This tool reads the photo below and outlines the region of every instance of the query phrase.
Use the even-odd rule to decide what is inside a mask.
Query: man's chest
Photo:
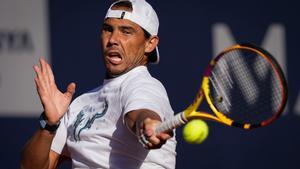
[[[104,89],[106,90],[101,90],[95,94],[86,96],[82,98],[76,103],[70,107],[70,113],[74,115],[70,120],[68,126],[68,138],[76,142],[84,139],[89,139],[89,137],[94,137],[98,135],[110,135],[115,129],[118,122],[122,116],[122,106],[120,102],[119,91],[118,89]]]

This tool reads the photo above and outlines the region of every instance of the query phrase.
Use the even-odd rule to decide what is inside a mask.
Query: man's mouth
[[[109,62],[116,65],[121,63],[122,59],[122,58],[119,52],[111,51],[107,53],[106,57]]]

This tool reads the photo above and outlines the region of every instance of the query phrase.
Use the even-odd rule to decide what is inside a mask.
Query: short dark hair
[[[141,29],[143,30],[145,39],[149,39],[151,36],[152,35],[143,28]]]

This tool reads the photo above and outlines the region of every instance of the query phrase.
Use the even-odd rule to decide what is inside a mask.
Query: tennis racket
[[[287,99],[287,84],[283,73],[279,65],[269,52],[252,44],[237,44],[226,49],[213,59],[211,61],[204,73],[201,87],[194,101],[188,108],[174,116],[174,117],[163,122],[155,129],[156,133],[173,129],[184,124],[193,119],[197,119],[212,120],[230,126],[238,127],[244,129],[252,129],[268,125],[280,116],[284,109]],[[213,113],[203,112],[197,110],[201,103],[204,97]]]

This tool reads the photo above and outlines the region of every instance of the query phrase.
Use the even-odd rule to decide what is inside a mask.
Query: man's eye
[[[111,27],[104,25],[102,28],[103,31],[112,32],[113,31],[112,27]]]
[[[127,29],[123,29],[122,32],[122,33],[130,35],[128,34],[132,34],[132,31],[131,31]]]

